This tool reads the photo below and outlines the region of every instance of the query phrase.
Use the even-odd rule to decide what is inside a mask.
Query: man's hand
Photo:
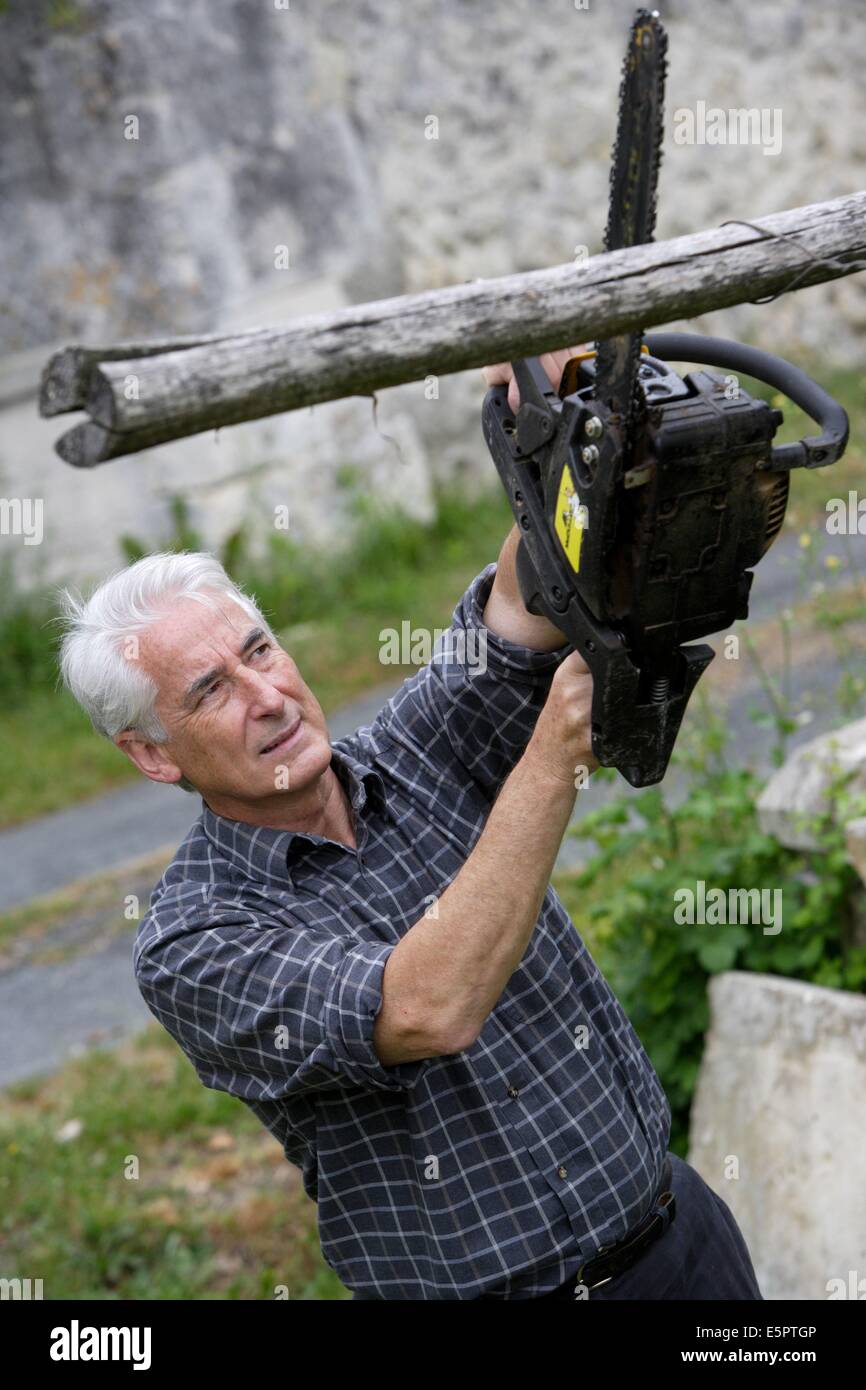
[[[545,704],[538,718],[524,755],[525,759],[556,780],[577,787],[576,775],[583,768],[588,776],[600,766],[592,753],[591,718],[593,679],[586,664],[578,651],[567,656],[555,672]]]
[[[487,388],[500,384],[509,384],[508,403],[512,413],[516,414],[520,402],[519,391],[514,376],[512,364],[507,362],[492,365],[482,369],[482,376]],[[558,389],[565,364],[572,356],[587,350],[587,344],[571,348],[558,350],[541,355],[539,360],[553,386]]]

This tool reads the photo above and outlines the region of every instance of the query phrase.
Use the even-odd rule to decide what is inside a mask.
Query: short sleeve
[[[373,725],[445,771],[464,779],[467,774],[485,795],[492,799],[524,751],[548,694],[554,673],[573,648],[570,644],[543,653],[515,643],[486,627],[482,616],[495,578],[496,564],[492,563],[474,579],[454,609],[451,625],[435,644],[431,661],[406,680],[381,711]]]

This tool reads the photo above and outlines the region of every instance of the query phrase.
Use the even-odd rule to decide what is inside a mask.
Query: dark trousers
[[[586,1302],[621,1300],[763,1300],[745,1241],[728,1204],[707,1185],[693,1166],[671,1153],[672,1187],[677,1202],[676,1218],[630,1269],[608,1283],[587,1291]],[[575,1290],[563,1289],[544,1296],[549,1299],[576,1301]]]
[[[713,1191],[692,1166],[671,1152],[672,1187],[677,1203],[676,1216],[662,1235],[649,1246],[632,1267],[611,1281],[587,1292],[586,1302],[613,1300],[763,1300],[746,1244],[727,1203]],[[556,1301],[577,1301],[574,1289],[564,1286],[540,1297]],[[377,1295],[355,1293],[354,1298],[371,1299]]]

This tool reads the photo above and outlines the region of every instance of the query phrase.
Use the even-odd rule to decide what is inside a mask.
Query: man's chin
[[[284,755],[280,748],[260,757],[266,766],[257,781],[270,779],[274,789],[278,791],[299,790],[313,782],[326,771],[331,762],[332,752],[328,736],[320,731],[308,729],[300,733],[296,746],[287,745]]]

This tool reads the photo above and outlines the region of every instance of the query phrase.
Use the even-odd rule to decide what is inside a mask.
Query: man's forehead
[[[171,656],[173,665],[182,666],[186,670],[200,662],[204,652],[228,644],[232,646],[257,623],[235,601],[221,595],[212,595],[207,605],[188,597],[176,600],[170,609],[147,628],[143,636],[143,645],[154,655]]]
[[[218,594],[208,595],[209,602],[203,603],[198,599],[186,598],[178,599],[145,631],[151,645],[164,648],[171,645],[188,653],[193,642],[199,642],[208,637],[216,637],[222,641],[253,625],[253,619],[233,600]]]

